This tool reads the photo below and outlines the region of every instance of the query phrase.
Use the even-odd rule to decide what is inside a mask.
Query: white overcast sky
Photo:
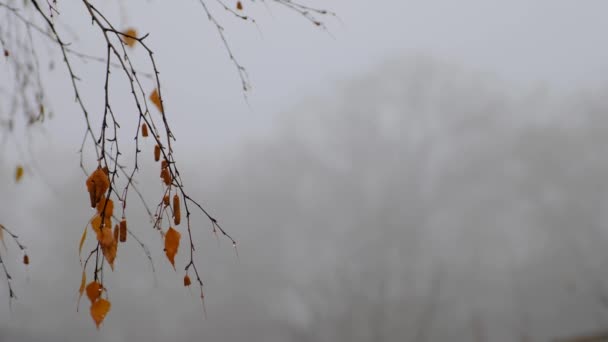
[[[230,147],[244,137],[265,132],[276,122],[276,116],[312,96],[330,96],[340,83],[356,77],[387,61],[411,55],[423,55],[478,71],[490,73],[515,85],[532,86],[547,85],[557,89],[574,90],[604,84],[608,71],[607,20],[608,2],[599,0],[575,1],[562,0],[510,1],[479,0],[455,1],[421,1],[399,0],[369,1],[335,0],[305,2],[314,6],[335,11],[340,18],[326,17],[329,34],[318,29],[297,15],[268,1],[244,2],[246,12],[257,19],[257,26],[234,19],[215,6],[214,11],[226,29],[226,35],[239,61],[248,69],[253,89],[248,96],[249,105],[243,99],[239,81],[214,28],[207,20],[197,0],[179,2],[145,1],[126,1],[124,26],[135,26],[142,33],[150,32],[149,44],[156,49],[162,75],[165,98],[176,134],[193,150],[216,150]],[[88,51],[94,51],[96,41],[78,29]],[[60,111],[76,112],[77,108],[70,103],[56,104]],[[119,20],[117,1],[103,1]],[[67,17],[78,15],[65,9]],[[65,117],[57,123],[65,128]],[[64,74],[56,73],[54,77],[66,78]]]

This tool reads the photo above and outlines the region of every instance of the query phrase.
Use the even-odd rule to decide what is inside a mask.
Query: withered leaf
[[[159,161],[160,159],[161,149],[159,145],[157,143],[154,148],[154,159],[155,161]]]
[[[95,231],[97,238],[97,240],[101,242],[102,238],[102,229],[106,227],[111,227],[112,225],[111,218],[109,217],[104,217],[104,223],[102,226],[101,222],[101,218],[100,216],[96,214],[92,220],[91,222],[91,226],[94,231]]]
[[[15,174],[15,178],[16,182],[19,182],[22,178],[24,174],[24,170],[23,166],[19,165],[16,168]]]
[[[181,213],[179,197],[176,193],[173,198],[173,205],[174,223],[175,225],[179,225],[181,221]]]
[[[152,92],[149,97],[150,101],[155,105],[160,112],[164,112],[160,96],[158,91],[159,90],[155,88]]]
[[[114,267],[114,262],[116,257],[117,251],[117,246],[118,244],[116,239],[114,239],[114,234],[111,228],[105,226],[102,230],[102,239],[100,243],[104,257],[110,266],[113,271]],[[115,229],[116,233],[119,232]]]
[[[165,252],[167,257],[175,269],[175,263],[174,258],[178,251],[181,235],[178,231],[171,227],[170,227],[165,235]]]
[[[134,47],[137,41],[135,38],[137,37],[137,31],[133,28],[128,28],[124,33],[123,40],[126,45],[130,47]]]
[[[100,283],[96,282],[98,281],[93,281],[86,286],[86,292],[87,296],[91,302],[92,303],[93,303],[100,297],[102,288]]]
[[[90,195],[91,207],[95,207],[101,199],[105,192],[108,190],[110,182],[107,174],[100,166],[87,178],[86,183],[87,189]]]
[[[165,185],[169,186],[170,184],[171,186],[172,180],[171,175],[167,167],[161,170],[161,175],[160,175]]]
[[[97,205],[96,209],[100,216],[109,217],[113,216],[113,211],[114,205],[112,200],[110,199],[105,200],[105,196],[102,195],[101,199],[100,200]]]
[[[81,256],[81,254],[84,243],[86,239],[87,233],[87,226],[85,226],[84,230],[81,237],[79,245],[79,259]],[[82,260],[81,261],[82,263]]]
[[[105,318],[111,307],[111,303],[105,299],[101,298],[93,303],[90,308],[91,316],[96,324],[97,330],[99,327]]]
[[[141,127],[141,132],[143,137],[148,137],[149,133],[148,132],[148,127],[146,123],[144,122]]]
[[[122,219],[120,223],[119,232],[119,241],[122,242],[126,242],[127,236],[127,221],[124,219]]]

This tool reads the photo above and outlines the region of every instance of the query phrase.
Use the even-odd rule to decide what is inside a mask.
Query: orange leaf
[[[105,226],[102,230],[102,240],[101,238],[100,243],[102,250],[103,254],[111,268],[113,270],[114,261],[116,257],[117,251],[117,241],[114,237],[114,234],[111,228]],[[116,235],[118,232],[116,228],[115,228]]]
[[[86,286],[86,290],[87,296],[90,300],[92,304],[93,303],[100,297],[102,288],[100,284],[98,282],[94,281],[93,281]]]
[[[184,280],[184,286],[187,287],[191,285],[191,281],[189,276],[187,275],[185,275]]]
[[[174,258],[178,251],[181,234],[176,230],[170,227],[165,235],[165,252],[167,257],[175,269],[175,265]]]
[[[23,176],[24,172],[24,170],[23,166],[19,165],[16,168],[15,174],[15,178],[16,182],[19,182]]]
[[[102,168],[98,167],[88,178],[86,182],[87,189],[90,195],[91,207],[95,207],[101,199],[106,190],[109,188],[110,181],[109,180],[108,175]]]
[[[111,218],[109,217],[104,217],[104,223],[102,226],[101,222],[101,218],[100,216],[96,214],[91,222],[91,226],[92,228],[95,232],[97,236],[97,240],[101,242],[102,238],[103,238],[102,233],[102,229],[106,227],[111,227],[112,225]]]
[[[113,216],[113,201],[110,199],[105,200],[105,196],[102,195],[101,199],[98,203],[96,209],[100,216],[109,217]]]
[[[113,271],[114,267],[114,262],[116,257],[117,251],[117,245],[118,244],[114,243],[113,244],[107,247],[102,247],[102,251],[106,260],[110,266]]]
[[[149,98],[152,103],[157,107],[159,111],[164,112],[160,96],[158,90],[159,89],[154,89],[152,93],[150,94]]]
[[[123,40],[126,45],[130,47],[132,47],[136,44],[137,40],[135,39],[137,36],[137,31],[133,28],[129,28],[123,33],[127,36],[123,36]]]
[[[97,330],[99,327],[105,318],[111,307],[111,303],[102,298],[93,303],[90,309],[91,315],[96,324]]]

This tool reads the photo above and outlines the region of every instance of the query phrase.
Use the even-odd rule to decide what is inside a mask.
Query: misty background
[[[608,184],[606,75],[608,70],[606,2],[536,1],[466,1],[450,4],[437,2],[389,1],[382,3],[337,1],[311,2],[337,12],[340,19],[326,18],[331,34],[315,30],[301,18],[276,8],[250,5],[261,28],[226,21],[232,46],[250,73],[254,89],[244,102],[237,78],[216,36],[196,4],[126,4],[124,22],[136,22],[157,43],[168,108],[177,137],[176,156],[189,193],[203,202],[238,241],[238,259],[228,240],[216,240],[206,219],[194,214],[195,237],[201,244],[197,251],[206,291],[206,320],[197,293],[182,288],[182,273],[174,271],[164,257],[159,236],[153,232],[136,198],[130,204],[130,228],[150,247],[156,272],[132,239],[119,247],[116,270],[105,278],[113,307],[98,333],[90,319],[86,297],[75,312],[81,270],[77,251],[80,234],[91,214],[77,152],[84,127],[79,112],[64,93],[72,91],[60,70],[48,73],[55,117],[25,142],[31,149],[31,159],[20,160],[9,145],[0,156],[0,179],[12,180],[15,162],[30,166],[22,183],[3,182],[0,200],[1,222],[17,231],[28,248],[32,264],[24,270],[17,259],[9,263],[19,298],[9,310],[7,287],[0,277],[0,341],[542,341],[603,331],[608,322],[607,227]],[[153,199],[161,192],[150,142],[145,143],[140,179],[145,197]],[[97,65],[80,65],[90,78],[89,94],[97,93],[104,77],[91,72]],[[87,18],[83,18],[81,33],[87,36]],[[93,42],[83,41],[85,48],[98,49]],[[22,256],[9,246],[14,259]],[[185,264],[183,249],[177,263]],[[157,21],[158,13],[172,13]]]

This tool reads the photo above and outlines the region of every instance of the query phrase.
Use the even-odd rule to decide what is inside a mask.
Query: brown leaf
[[[159,89],[154,89],[150,95],[149,98],[151,102],[155,105],[160,112],[164,112],[160,96],[158,90]]]
[[[154,148],[154,159],[155,161],[159,161],[160,159],[161,149],[159,145],[157,143]]]
[[[191,281],[189,276],[187,275],[185,275],[184,280],[184,286],[187,287],[191,285]]]
[[[87,189],[90,195],[91,207],[95,207],[101,199],[104,194],[109,187],[110,183],[107,173],[99,166],[88,178],[86,182]]]
[[[101,222],[101,218],[100,216],[96,214],[92,220],[91,222],[91,226],[96,234],[98,242],[102,240],[102,229],[105,227],[111,227],[112,225],[111,218],[109,217],[104,217],[104,223],[102,226]]]
[[[119,241],[122,242],[126,242],[127,236],[127,222],[124,218],[122,221],[121,219],[119,230]]]
[[[175,194],[173,198],[173,205],[174,223],[175,225],[179,225],[181,221],[181,216],[180,203],[179,198],[177,194]]]
[[[141,132],[143,137],[148,137],[148,127],[146,123],[144,122],[141,127]]]
[[[86,286],[86,293],[88,298],[90,299],[91,303],[93,303],[100,297],[102,288],[100,283],[93,281]]]
[[[25,265],[29,265],[29,257],[26,253],[25,255],[24,253],[23,262]]]
[[[174,258],[178,251],[181,235],[178,231],[171,227],[170,227],[165,235],[165,252],[167,257],[175,269],[175,265]]]
[[[115,225],[113,233],[113,237],[114,241],[118,241],[119,239],[119,225],[117,225],[119,224]]]
[[[113,216],[113,207],[114,209],[113,201],[110,199],[105,200],[105,196],[102,195],[101,199],[98,203],[96,207],[97,211],[100,216],[109,217]]]
[[[243,10],[243,6],[241,2],[242,1],[237,1],[237,2],[236,6],[237,10]]]
[[[123,33],[127,36],[123,36],[123,40],[126,45],[130,47],[134,47],[137,41],[135,38],[137,37],[137,31],[133,28],[129,28]]]
[[[171,185],[172,181],[172,179],[169,171],[168,168],[164,168],[161,172],[161,177],[163,181],[167,186]]]
[[[15,178],[16,182],[19,182],[22,178],[24,173],[24,169],[23,166],[19,165],[16,168],[15,174]]]
[[[111,307],[111,303],[101,297],[100,299],[93,303],[90,308],[91,316],[96,324],[97,330],[99,327],[105,318]]]

